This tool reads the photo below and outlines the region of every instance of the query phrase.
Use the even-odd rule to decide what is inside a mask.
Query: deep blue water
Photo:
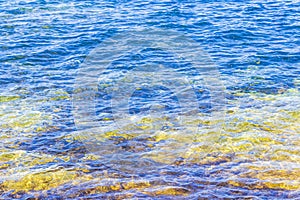
[[[0,1],[0,154],[0,198],[79,199],[115,199],[138,198],[169,199],[226,198],[273,199],[296,198],[300,196],[300,168],[299,129],[300,95],[300,1],[295,1],[139,1],[44,1],[38,0]],[[205,58],[212,62],[215,70],[210,74],[222,88],[222,96],[218,96],[224,113],[215,116],[214,94],[210,87],[214,82],[204,85],[205,74],[188,60],[180,59],[171,51],[147,46],[109,61],[110,65],[100,74],[94,100],[95,121],[99,125],[98,129],[77,123],[76,114],[81,114],[84,118],[86,110],[76,110],[76,84],[79,80],[89,82],[89,77],[81,77],[81,70],[89,60],[92,50],[119,36],[125,41],[139,41],[139,34],[135,37],[127,33],[148,29],[163,30],[166,34],[170,32],[192,39],[205,53]],[[132,71],[138,72],[140,65],[147,73],[157,74],[161,65],[187,78],[194,93],[198,107],[195,113],[182,115],[182,122],[178,119],[186,105],[181,105],[177,91],[173,90],[177,83],[173,75],[153,79],[155,84],[143,83],[147,78],[131,75]],[[200,120],[196,125],[197,131],[190,136],[188,120]],[[128,99],[126,107],[121,104],[123,96]],[[117,97],[116,86],[124,92]],[[155,112],[155,117],[149,121],[149,114]],[[86,138],[90,132],[99,136]],[[185,96],[186,102],[193,97]],[[145,121],[136,122],[146,116]],[[180,48],[185,49],[183,41]],[[147,35],[151,39],[157,36]],[[169,36],[162,35],[161,40]],[[122,41],[117,41],[121,47]],[[218,144],[211,144],[210,140]]]

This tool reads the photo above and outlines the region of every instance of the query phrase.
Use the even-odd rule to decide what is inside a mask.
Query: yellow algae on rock
[[[159,130],[152,134],[151,137],[153,140],[154,141],[158,142],[163,141],[176,141],[179,143],[185,144],[186,143],[191,143],[197,140],[199,136],[198,136],[193,133],[191,133],[186,130],[179,131],[171,128],[172,129],[166,130]]]
[[[89,194],[95,194],[113,192],[120,191],[124,190],[124,187],[122,185],[122,181],[118,179],[107,178],[101,179],[103,178],[95,178],[91,181],[95,183],[96,183],[94,187],[92,184],[92,186],[86,189],[84,189],[80,190],[80,193]],[[76,196],[78,196],[76,194],[73,196],[74,195],[69,196],[73,198]],[[97,180],[97,183],[94,181]],[[78,181],[73,181],[76,182]]]
[[[289,111],[288,114],[296,121],[300,122],[300,111]]]
[[[104,119],[103,117],[103,121],[110,121],[114,119],[105,117]]]
[[[48,96],[51,98],[48,100],[52,101],[63,100],[68,100],[70,99],[70,95],[65,91],[61,89],[57,89],[59,90],[51,90],[48,92]]]
[[[236,171],[235,175],[229,178],[228,183],[231,185],[239,187],[243,187],[251,189],[273,189],[296,190],[300,190],[300,179],[299,175],[300,173],[300,169],[294,164],[290,162],[261,161],[261,162],[246,163],[232,169],[232,170]],[[253,180],[250,182],[244,181],[246,180]]]
[[[115,184],[105,185],[98,186],[94,188],[93,189],[94,193],[104,193],[114,191],[118,191],[122,189],[121,183],[113,183]]]
[[[83,159],[84,160],[97,160],[101,159],[101,156],[100,155],[92,154],[91,153],[86,155],[85,156]]]
[[[169,164],[173,164],[177,159],[182,158],[186,160],[184,162],[203,164],[222,161],[225,162],[232,160],[230,154],[234,154],[236,159],[248,159],[252,160],[263,159],[276,159],[277,155],[279,160],[286,159],[284,160],[295,161],[295,157],[291,157],[296,153],[293,151],[287,151],[288,156],[285,157],[273,148],[274,145],[281,147],[285,145],[290,145],[289,148],[294,148],[292,144],[286,144],[287,140],[282,140],[283,133],[299,133],[299,110],[289,111],[282,109],[275,113],[270,112],[266,109],[247,109],[247,112],[243,109],[237,110],[223,124],[221,119],[218,123],[212,123],[208,122],[205,124],[213,124],[217,127],[221,125],[222,132],[217,132],[211,131],[214,127],[206,128],[201,126],[197,132],[190,134],[186,134],[184,130],[178,131],[168,130],[170,131],[157,131],[151,137],[157,142],[166,141],[166,145],[155,145],[150,152],[144,154],[144,157],[153,159],[155,161]],[[203,124],[203,119],[185,120],[185,125],[194,124]],[[291,137],[287,135],[283,137]]]
[[[142,192],[144,193],[153,196],[186,196],[190,194],[190,190],[187,189],[182,187],[174,186],[158,186],[156,187],[147,189]]]
[[[2,169],[6,169],[11,166],[9,165],[11,164],[6,163],[2,164],[0,162],[0,170]]]
[[[58,186],[68,182],[74,179],[78,176],[76,172],[70,171],[60,170],[58,171],[49,171],[37,173],[30,174],[26,175],[18,180],[9,180],[5,181],[2,183],[2,187],[6,190],[13,190],[16,192],[20,191],[39,190],[46,190],[57,187]]]
[[[5,129],[10,132],[19,134],[20,133],[25,133],[34,132],[39,127],[43,127],[47,126],[52,123],[53,114],[51,113],[47,114],[43,111],[39,111],[39,109],[42,105],[38,101],[38,99],[30,98],[25,99],[21,99],[17,101],[10,101],[0,105],[0,128]],[[14,99],[17,97],[13,98]]]
[[[136,190],[140,191],[151,186],[151,185],[148,181],[138,180],[134,180],[126,181],[119,179],[105,178],[103,179],[98,179],[98,183],[99,182],[95,187],[90,187],[92,188],[82,190],[81,192],[88,194],[107,193],[107,192],[120,191],[132,190]]]
[[[25,166],[34,166],[48,163],[53,162],[54,162],[57,157],[46,155],[42,155],[38,157],[34,157],[30,156],[27,158],[22,160],[23,163],[24,161]]]
[[[141,119],[139,123],[143,123],[144,125],[144,123],[149,124],[154,122],[155,120],[152,118],[147,118],[145,117]]]
[[[20,99],[20,97],[18,96],[0,96],[0,103],[14,101]]]
[[[5,152],[0,154],[0,162],[4,162],[13,161],[19,159],[24,156],[26,152],[21,150],[17,150],[19,151],[9,152]]]
[[[48,25],[43,25],[42,27],[43,29],[47,29],[52,28]]]
[[[225,131],[230,132],[236,133],[240,133],[248,131],[253,130],[253,129],[258,127],[258,125],[247,121],[240,121],[236,122],[229,122],[227,127],[226,125],[224,128]]]
[[[16,175],[14,174],[23,174],[27,172],[28,174],[30,168],[49,163],[58,162],[58,160],[68,161],[69,158],[66,156],[55,156],[44,154],[29,154],[24,151],[18,151],[8,152],[0,154],[0,163],[1,169],[7,169],[3,171],[0,171],[0,175],[2,176],[2,180],[7,180],[9,181],[11,176],[12,177]],[[6,167],[9,166],[13,166],[9,168]]]
[[[17,113],[13,115],[6,115],[6,114],[0,117],[1,122],[0,123],[0,127],[13,130],[20,132],[27,132],[34,131],[36,126],[40,125],[41,124],[46,121],[51,125],[52,117],[51,115],[48,116],[42,113],[37,111],[33,112],[28,111],[28,112],[21,113]]]
[[[119,131],[117,130],[112,130],[114,131],[109,131],[104,133],[104,137],[107,138],[113,137],[114,136],[118,136],[119,135]]]
[[[126,190],[135,189],[141,189],[146,188],[151,186],[150,182],[145,180],[144,181],[142,180],[132,180],[124,183],[122,183],[122,187]]]

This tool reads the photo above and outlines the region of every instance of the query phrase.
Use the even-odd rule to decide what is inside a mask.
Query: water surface
[[[300,48],[300,3],[296,1],[174,1],[102,1],[17,1],[0,1],[0,142],[0,198],[7,199],[13,198],[64,199],[88,198],[93,199],[125,199],[138,198],[169,199],[226,198],[273,199],[296,198],[300,196],[300,136],[300,77]],[[193,88],[199,104],[197,114],[183,114],[174,92],[159,85],[137,85],[129,100],[128,119],[115,119],[111,110],[125,107],[112,108],[111,83],[123,81],[125,86],[128,80],[114,75],[133,71],[137,66],[146,65],[154,72],[161,64],[181,73],[187,73],[190,81],[201,80],[204,75],[193,71],[191,63],[174,61],[173,55],[160,49],[146,48],[139,52],[131,52],[112,61],[105,75],[101,76],[95,102],[98,123],[110,127],[104,132],[76,126],[73,101],[74,87],[80,68],[91,51],[108,39],[131,30],[153,28],[176,31],[194,40],[207,53],[219,72],[217,77],[225,88],[222,109],[217,111],[211,103],[212,96],[209,87],[200,84]],[[164,112],[150,117],[146,114],[156,109]],[[90,144],[98,146],[97,152],[91,151]],[[119,126],[111,126],[114,120],[120,120]],[[129,35],[123,40],[132,40]]]

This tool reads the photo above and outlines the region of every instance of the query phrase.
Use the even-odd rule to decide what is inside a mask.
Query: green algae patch
[[[14,101],[20,99],[20,96],[0,96],[0,103]]]

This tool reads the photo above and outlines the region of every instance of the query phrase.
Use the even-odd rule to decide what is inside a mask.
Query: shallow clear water
[[[0,1],[0,134],[0,198],[5,199],[17,198],[60,199],[92,198],[119,199],[143,198],[164,199],[230,198],[269,199],[296,198],[300,196],[300,77],[300,1],[171,1],[29,1]],[[157,46],[176,36],[182,37],[179,41],[180,49],[186,51],[180,55],[190,55],[205,61],[205,65],[213,66],[212,71],[199,70],[195,64],[179,57],[175,59],[172,51],[145,45],[149,39],[158,41]],[[99,74],[91,74],[94,65],[89,64],[90,59],[99,59],[92,53],[95,48],[104,52],[116,52],[122,49],[123,55],[110,57],[108,66]],[[92,79],[97,86],[97,92],[85,89]],[[130,45],[144,47],[136,51],[125,51]],[[158,39],[152,30],[164,30]],[[116,41],[119,46],[107,46],[107,41]],[[202,51],[195,51],[191,48],[195,43]],[[194,107],[196,101],[197,110],[185,110]],[[88,71],[90,76],[80,76]]]

